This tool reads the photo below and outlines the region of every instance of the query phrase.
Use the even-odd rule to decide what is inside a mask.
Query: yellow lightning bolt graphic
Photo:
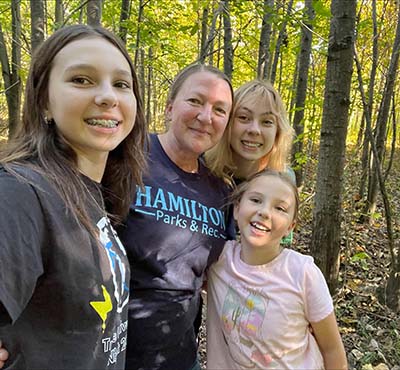
[[[112,310],[112,302],[109,294],[106,289],[104,285],[102,285],[102,286],[104,301],[94,301],[90,302],[90,304],[98,314],[102,320],[103,322],[102,327],[104,333],[104,329],[105,330],[107,314]]]

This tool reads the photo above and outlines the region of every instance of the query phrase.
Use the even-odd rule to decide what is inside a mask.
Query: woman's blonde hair
[[[293,136],[293,130],[288,121],[286,111],[280,95],[269,81],[253,80],[242,85],[234,92],[234,103],[230,120],[219,143],[205,154],[206,161],[208,166],[213,173],[219,177],[224,178],[228,183],[232,183],[232,178],[235,174],[237,167],[233,160],[231,141],[232,129],[237,111],[242,105],[244,101],[253,100],[264,98],[269,110],[275,114],[277,118],[277,131],[275,141],[272,150],[260,159],[259,172],[267,167],[279,171],[285,171],[287,158],[290,150]]]

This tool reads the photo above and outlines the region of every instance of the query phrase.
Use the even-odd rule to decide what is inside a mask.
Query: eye
[[[86,77],[81,76],[78,76],[71,78],[71,82],[78,85],[88,85],[92,82]]]
[[[117,81],[114,85],[115,87],[123,89],[131,89],[131,86],[129,82],[125,81]]]
[[[201,101],[199,99],[195,98],[188,98],[187,101],[192,104],[196,105],[200,105],[201,103]]]
[[[245,123],[249,122],[249,117],[243,114],[238,115],[236,116],[238,120],[244,123]]]
[[[261,199],[257,197],[250,197],[249,200],[253,203],[257,204],[261,203]]]
[[[287,213],[287,209],[285,207],[281,206],[277,206],[276,209],[281,212],[286,213]]]
[[[265,120],[261,123],[265,126],[272,126],[274,125],[274,121],[270,120]]]
[[[215,110],[219,115],[226,115],[226,113],[225,109],[224,109],[220,107],[216,107]]]

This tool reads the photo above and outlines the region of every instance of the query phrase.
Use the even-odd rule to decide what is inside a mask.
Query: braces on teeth
[[[94,126],[98,126],[108,128],[113,128],[117,127],[119,122],[114,120],[110,120],[94,119],[86,120],[86,122],[90,125]]]

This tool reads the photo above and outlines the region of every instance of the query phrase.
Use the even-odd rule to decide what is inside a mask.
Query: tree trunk
[[[230,80],[232,78],[233,66],[233,57],[232,34],[232,30],[230,18],[229,4],[229,0],[223,0],[224,6],[223,16],[224,30],[224,72]]]
[[[87,5],[87,24],[91,26],[101,26],[102,8],[102,0],[88,0]]]
[[[390,173],[390,171],[392,167],[396,148],[397,125],[396,118],[396,103],[395,94],[393,94],[392,99],[392,139],[390,155],[387,168],[384,175],[384,180],[385,182]]]
[[[312,4],[312,0],[305,0],[305,20],[302,29],[301,50],[299,56],[299,64],[295,109],[293,124],[296,135],[296,140],[292,149],[292,163],[295,163],[295,171],[297,186],[300,187],[303,181],[303,165],[301,161],[296,164],[296,155],[301,155],[303,151],[304,119],[304,111],[307,92],[307,88],[312,42],[312,24],[315,17],[315,13]]]
[[[373,33],[373,41],[372,60],[369,84],[368,85],[368,102],[367,102],[369,111],[372,119],[373,111],[373,103],[374,93],[376,74],[378,62],[378,32],[377,21],[376,4],[376,0],[372,0],[372,11]],[[365,128],[364,132],[363,145],[362,151],[361,166],[361,175],[359,191],[360,199],[364,198],[371,158],[370,155],[370,148],[369,144],[368,135]],[[363,117],[365,121],[365,111]]]
[[[395,38],[393,46],[391,58],[386,78],[383,96],[379,109],[376,124],[376,133],[375,137],[377,150],[378,158],[373,157],[372,164],[372,169],[368,188],[367,207],[364,213],[368,214],[371,217],[375,211],[378,191],[376,171],[375,167],[380,163],[383,163],[384,154],[386,142],[387,124],[391,101],[393,93],[399,59],[400,43],[400,8],[399,6],[397,21],[397,25]]]
[[[201,64],[204,64],[206,58],[207,52],[207,38],[208,18],[208,8],[206,5],[203,9],[202,19],[201,28],[201,42],[200,49],[199,60]]]
[[[330,28],[325,89],[317,177],[315,203],[313,215],[313,231],[311,243],[311,252],[324,275],[332,294],[336,291],[338,281],[340,244],[341,204],[341,192],[345,152],[345,147],[348,123],[348,113],[350,102],[350,92],[353,58],[353,47],[355,32],[356,0],[332,0],[331,5],[332,18],[330,24]]]
[[[146,100],[146,120],[148,124],[150,123],[152,119],[151,114],[151,102],[152,92],[151,90],[153,74],[153,69],[152,65],[153,59],[153,51],[152,47],[149,47],[148,54],[148,67],[147,80],[146,95],[147,99]]]
[[[55,7],[55,30],[61,28],[64,22],[64,13],[63,4],[62,0],[56,0]]]
[[[270,19],[272,15],[272,11],[274,6],[274,0],[264,0],[263,14],[262,25],[260,36],[258,58],[257,73],[257,77],[261,79],[265,79],[268,77],[268,73],[270,66],[270,50],[269,52],[272,30],[271,23]]]
[[[119,25],[119,37],[120,37],[124,44],[126,44],[127,32],[126,22],[129,18],[130,14],[130,8],[131,0],[122,0],[121,7],[121,11]]]
[[[140,33],[141,25],[143,14],[145,3],[141,0],[139,2],[138,14],[137,23],[137,29],[135,45],[134,65],[136,69],[138,66],[138,61],[140,46]],[[142,85],[143,87],[144,89],[144,85]]]
[[[276,73],[279,59],[280,55],[281,46],[282,46],[284,40],[288,37],[286,31],[286,27],[288,22],[287,19],[291,15],[293,3],[293,0],[290,0],[287,6],[287,11],[286,18],[282,24],[281,28],[279,32],[277,42],[276,44],[274,56],[271,69],[271,75],[270,80],[272,84],[274,84],[276,77]]]
[[[382,167],[378,159],[377,158],[376,174],[380,189],[384,206],[385,217],[389,248],[391,259],[391,271],[386,285],[385,294],[380,294],[380,289],[378,289],[378,298],[390,308],[397,312],[400,311],[400,255],[400,243],[397,247],[397,253],[395,250],[395,246],[393,229],[392,212],[386,188],[382,171]],[[359,84],[359,88],[363,103],[366,121],[366,132],[371,145],[374,157],[379,158],[377,146],[376,146],[372,132],[371,123],[371,115],[368,104],[365,97],[362,78],[361,69],[362,67],[355,52],[355,58],[357,69],[357,73]]]
[[[209,64],[213,66],[214,39],[215,41],[216,33],[216,26],[218,18],[223,10],[224,6],[224,1],[220,1],[217,9],[214,13],[207,40],[204,50],[204,53],[202,53],[202,57],[204,57],[204,59],[200,59],[200,63],[204,64],[205,60],[208,55],[209,59]]]
[[[145,52],[143,48],[140,49],[140,53],[139,61],[140,59],[139,65],[137,68],[138,73],[138,77],[140,89],[141,99],[143,103],[144,110],[145,108],[145,99],[146,93],[145,72]],[[150,64],[153,61],[149,61]]]
[[[9,123],[8,127],[9,131],[9,137],[12,137],[16,131],[20,118],[21,90],[21,82],[19,74],[19,71],[21,63],[21,48],[20,44],[21,34],[20,9],[20,0],[11,0],[12,22],[12,50],[11,63],[9,59],[2,28],[0,23],[0,59],[5,90],[8,112],[8,117]]]
[[[44,13],[43,0],[36,0],[34,1],[30,1],[31,19],[31,54],[32,56],[39,45],[44,41]]]

